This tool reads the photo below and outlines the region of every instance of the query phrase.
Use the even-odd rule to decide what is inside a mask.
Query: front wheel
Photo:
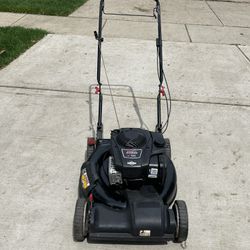
[[[176,200],[173,206],[173,210],[176,218],[176,231],[175,238],[174,242],[179,243],[181,243],[187,240],[188,234],[188,214],[187,207],[185,201],[180,200]]]
[[[87,213],[87,201],[83,198],[78,198],[76,203],[75,210],[74,218],[73,223],[73,237],[75,241],[83,241],[87,235],[87,223],[86,219]]]

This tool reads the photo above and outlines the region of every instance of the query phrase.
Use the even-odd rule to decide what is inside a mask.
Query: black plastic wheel
[[[165,140],[165,148],[167,156],[171,159],[171,149],[170,140],[167,138],[163,139]]]
[[[83,198],[78,198],[76,203],[75,210],[74,218],[73,223],[73,237],[75,241],[83,241],[87,235],[86,219],[87,211],[87,203],[85,199]]]
[[[176,233],[174,242],[179,243],[181,243],[187,240],[188,234],[188,214],[187,207],[185,201],[180,200],[176,200],[173,206],[174,214],[175,212],[176,222]]]

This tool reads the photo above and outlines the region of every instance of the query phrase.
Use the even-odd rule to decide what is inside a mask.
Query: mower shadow
[[[139,128],[143,128],[149,130],[148,126],[147,125],[143,120],[141,115],[137,100],[132,87],[128,85],[116,85],[112,84],[112,85],[103,84],[102,87],[103,90],[107,90],[109,91],[113,89],[114,90],[119,90],[123,89],[127,92],[129,93],[128,98],[132,98],[133,102],[133,106],[136,114],[138,118],[139,124]],[[89,107],[89,115],[90,129],[92,132],[92,136],[95,137],[96,137],[96,124],[94,124],[93,119],[92,100],[93,90],[95,89],[96,85],[97,84],[91,84],[89,87],[89,101],[88,99]],[[108,94],[105,93],[102,95],[106,96],[110,96],[112,95]],[[113,97],[119,97],[119,95],[115,94],[113,94]],[[130,95],[131,93],[131,97]]]

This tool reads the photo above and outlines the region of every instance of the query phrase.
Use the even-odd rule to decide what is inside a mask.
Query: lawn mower
[[[152,16],[157,19],[158,29],[158,35],[156,39],[157,59],[157,69],[159,81],[157,97],[157,124],[154,132],[140,128],[121,128],[112,130],[110,139],[103,138],[103,129],[102,116],[103,98],[101,77],[102,55],[101,46],[104,41],[102,36],[103,22],[103,14],[115,15],[115,13],[106,13],[104,7],[104,0],[100,0],[98,32],[93,32],[98,43],[97,64],[97,83],[96,92],[99,96],[98,109],[98,118],[96,136],[87,138],[86,158],[81,168],[80,173],[78,192],[78,198],[76,204],[73,225],[73,237],[75,241],[83,241],[86,237],[89,242],[163,244],[169,241],[181,243],[186,241],[188,234],[188,216],[186,203],[181,200],[175,200],[177,189],[177,180],[176,171],[171,158],[171,151],[170,140],[162,136],[167,129],[171,108],[171,98],[167,81],[163,68],[163,57],[160,0],[155,0],[155,5]],[[166,121],[162,123],[162,99],[166,99]],[[122,14],[131,16],[134,14]]]

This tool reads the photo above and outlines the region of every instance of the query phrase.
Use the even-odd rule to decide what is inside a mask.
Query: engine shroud
[[[122,173],[122,177],[125,179],[136,180],[157,179],[160,175],[159,174],[164,167],[166,160],[165,145],[165,141],[161,133],[153,132],[137,128],[123,128],[111,131],[111,140],[113,160],[115,168]]]

